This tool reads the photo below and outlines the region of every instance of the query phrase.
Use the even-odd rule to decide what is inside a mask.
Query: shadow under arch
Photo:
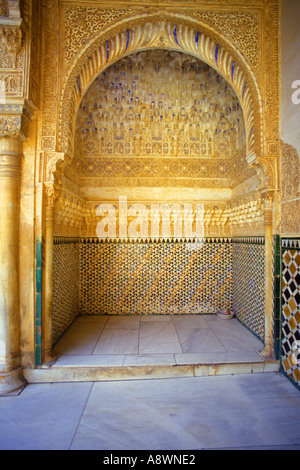
[[[263,119],[262,98],[255,74],[237,47],[226,38],[211,27],[184,15],[163,11],[150,14],[146,13],[130,17],[118,22],[102,31],[88,41],[84,48],[79,51],[67,73],[62,87],[59,114],[57,151],[70,161],[73,157],[74,148],[75,126],[78,109],[85,93],[93,81],[108,67],[118,60],[135,52],[148,49],[168,49],[191,55],[203,61],[216,70],[229,84],[236,94],[243,112],[246,134],[246,155],[249,166],[254,166],[263,185],[267,182],[265,175],[268,171],[261,158],[263,141],[262,123]]]

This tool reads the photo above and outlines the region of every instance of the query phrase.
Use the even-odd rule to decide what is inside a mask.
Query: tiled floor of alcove
[[[177,365],[186,364],[240,362],[258,362],[263,360],[257,352],[263,350],[263,343],[235,318],[228,320],[219,319],[216,315],[164,315],[118,316],[101,315],[97,316],[79,316],[56,344],[54,350],[59,356],[54,366],[121,366],[144,365]]]

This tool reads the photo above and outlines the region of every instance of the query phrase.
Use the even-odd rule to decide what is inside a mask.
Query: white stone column
[[[264,218],[265,240],[265,339],[264,337],[265,346],[262,355],[268,359],[272,359],[274,355],[273,321],[273,193],[268,193],[265,198]]]
[[[20,184],[22,165],[22,142],[18,138],[8,137],[0,137],[0,144],[0,394],[3,395],[20,392],[26,382],[23,375],[20,359],[20,317],[19,284],[19,238]]]
[[[53,242],[54,240],[53,235],[54,213],[54,190],[52,184],[44,184],[44,228],[43,232],[44,242],[43,282],[43,291],[42,314],[42,359],[44,364],[50,364],[55,358],[52,353],[52,315],[53,293]]]

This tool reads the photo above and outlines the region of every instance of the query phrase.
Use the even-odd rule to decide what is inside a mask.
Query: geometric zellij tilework
[[[262,340],[264,340],[265,294],[265,251],[264,238],[255,242],[250,242],[238,239],[233,241],[233,309],[236,315],[240,320],[246,326]]]
[[[188,243],[183,242],[139,243],[94,243],[89,241],[80,243],[80,314],[154,314],[215,313],[218,309],[231,308],[232,304],[232,247],[230,242],[212,243],[197,243],[192,246]]]
[[[283,242],[282,255],[282,364],[285,371],[291,378],[295,382],[300,386],[300,249],[288,247]]]
[[[55,243],[53,249],[53,294],[52,317],[52,339],[53,345],[64,332],[76,317],[79,313],[79,290],[80,286],[79,277],[79,243],[69,243]]]

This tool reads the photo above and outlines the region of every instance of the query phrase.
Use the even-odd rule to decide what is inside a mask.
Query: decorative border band
[[[261,236],[255,236],[253,237],[238,237],[232,238],[232,243],[253,244],[262,245],[266,244],[265,243],[265,237]]]
[[[70,244],[74,243],[89,244],[93,243],[100,244],[104,244],[108,243],[115,244],[125,243],[129,244],[134,243],[206,243],[228,243],[249,244],[264,245],[265,241],[265,238],[261,236],[251,237],[215,237],[193,238],[165,238],[161,237],[157,238],[153,238],[149,237],[145,238],[110,238],[86,237],[64,237],[56,236],[54,239],[54,245],[63,244]],[[300,240],[287,240],[288,243],[293,242],[293,245],[281,245],[290,247],[291,246],[300,247]]]
[[[300,249],[300,238],[293,238],[289,239],[287,238],[283,238],[281,241],[281,246],[284,248],[289,248]]]

